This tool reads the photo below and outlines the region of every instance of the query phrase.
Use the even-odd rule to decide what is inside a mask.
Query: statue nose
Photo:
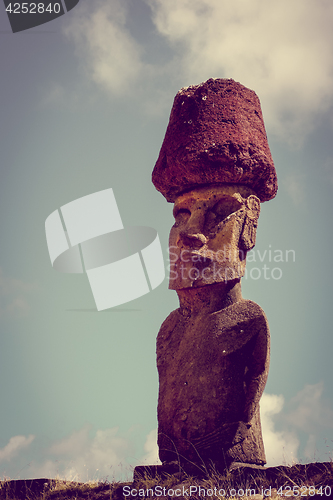
[[[180,240],[185,244],[185,246],[193,248],[198,249],[205,245],[206,244],[208,240],[207,239],[203,234],[199,233],[194,233],[183,231],[182,231],[179,236]]]
[[[192,213],[191,217],[189,218],[185,227],[180,231],[179,238],[179,243],[191,248],[198,249],[207,243],[207,238],[202,234],[205,218],[205,214],[203,210],[198,213]]]

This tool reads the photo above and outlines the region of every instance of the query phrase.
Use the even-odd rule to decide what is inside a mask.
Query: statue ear
[[[240,238],[240,248],[246,251],[246,252],[250,250],[255,246],[257,225],[260,212],[260,202],[259,198],[251,194],[246,201],[246,210],[242,232]]]

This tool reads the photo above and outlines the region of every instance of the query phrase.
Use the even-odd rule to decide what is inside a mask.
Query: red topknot
[[[262,202],[274,198],[277,191],[277,176],[268,143],[259,100],[256,93],[231,79],[210,79],[202,84],[181,89],[175,98],[163,144],[152,175],[153,184],[166,198],[168,202],[174,202],[178,195],[202,185],[217,184],[242,184],[251,188]]]

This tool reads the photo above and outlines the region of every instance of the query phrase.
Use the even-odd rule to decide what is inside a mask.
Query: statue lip
[[[208,263],[212,262],[212,255],[213,251],[205,249],[203,252],[202,249],[198,250],[182,248],[180,252],[180,254],[177,260],[177,261],[186,262],[191,262],[192,260],[192,264],[195,264],[201,262]],[[200,257],[200,260],[195,260],[193,261],[192,257]]]

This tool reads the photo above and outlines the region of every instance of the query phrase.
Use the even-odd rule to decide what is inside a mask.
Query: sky
[[[46,242],[45,219],[64,204],[112,187],[124,226],[150,226],[158,231],[168,274],[168,236],[172,221],[172,207],[152,185],[151,174],[163,140],[174,96],[180,88],[214,78],[231,78],[254,90],[260,98],[269,142],[280,186],[276,198],[262,204],[256,246],[248,257],[247,276],[242,281],[243,297],[257,302],[267,314],[271,335],[271,362],[269,376],[261,403],[261,417],[268,465],[330,461],[333,451],[332,279],[333,99],[333,3],[327,0],[96,0],[81,0],[73,10],[46,24],[13,34],[2,2],[0,6],[1,109],[0,160],[1,178],[0,189],[0,478],[56,477],[79,480],[131,478],[134,465],[158,463],[156,439],[158,381],[155,356],[156,337],[161,323],[178,304],[176,292],[168,290],[168,279],[150,293],[116,307],[97,312],[86,274],[64,274],[52,269]]]

